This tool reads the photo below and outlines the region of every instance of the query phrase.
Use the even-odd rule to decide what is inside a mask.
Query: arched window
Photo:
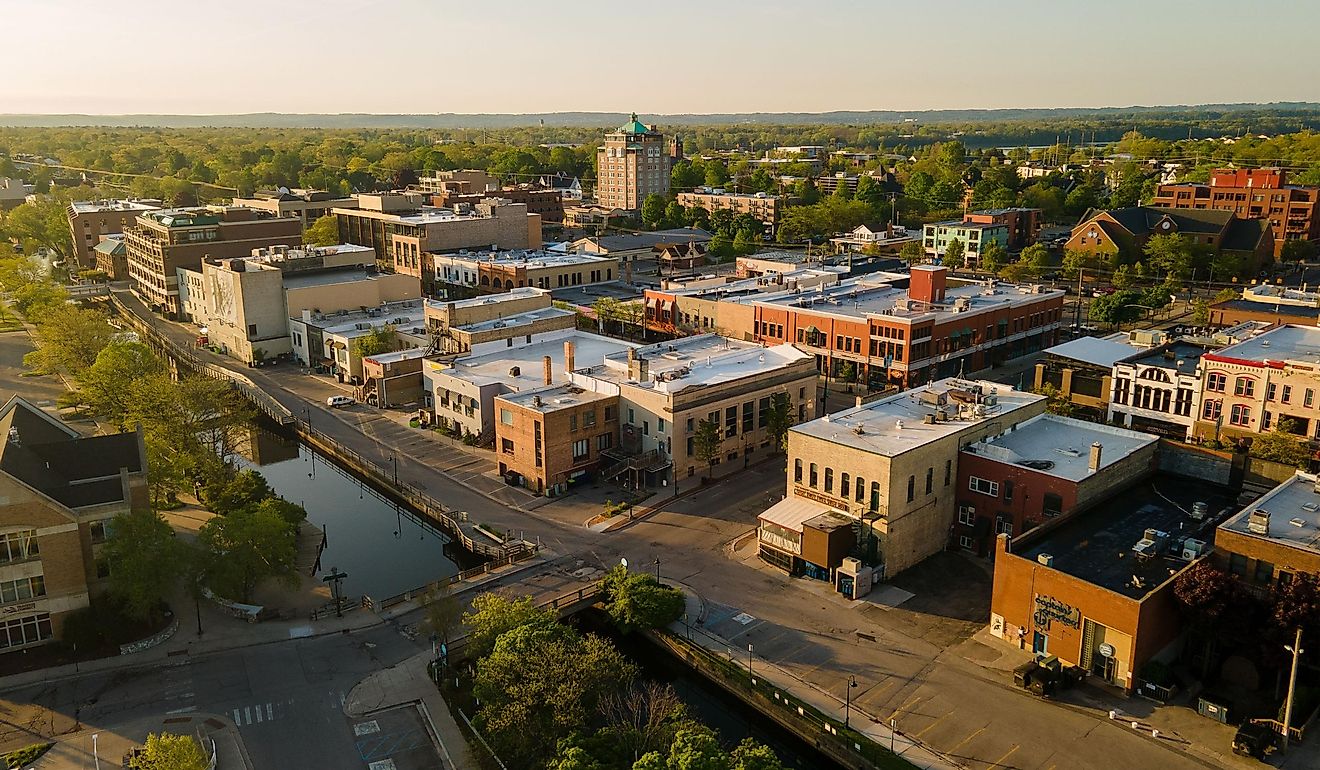
[[[809,467],[809,486],[814,489],[818,487],[818,467],[816,463],[811,463]]]
[[[878,482],[872,482],[870,488],[870,498],[869,507],[871,511],[875,512],[879,511],[880,505],[880,486]]]
[[[841,474],[840,481],[840,496],[846,500],[849,498],[850,492],[850,475],[845,472]]]
[[[797,483],[801,483],[803,476],[803,463],[801,459],[796,459],[794,466],[794,481]]]
[[[863,477],[858,476],[856,479],[855,490],[855,500],[858,504],[864,501],[865,491],[865,481]]]
[[[834,480],[834,469],[826,467],[825,472],[825,482],[824,491],[828,493],[833,492]]]

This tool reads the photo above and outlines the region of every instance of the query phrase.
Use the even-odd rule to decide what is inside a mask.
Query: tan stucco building
[[[597,152],[597,202],[604,207],[638,211],[647,197],[652,194],[668,195],[672,164],[671,149],[667,147],[663,136],[655,127],[641,124],[634,112],[629,122],[606,135],[604,144]]]

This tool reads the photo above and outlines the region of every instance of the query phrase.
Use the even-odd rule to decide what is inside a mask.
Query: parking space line
[[[1001,766],[1007,758],[1017,751],[1021,747],[1015,743],[1013,747],[996,761],[989,766],[988,770]]]
[[[986,730],[986,727],[982,727],[977,730],[961,741],[952,748],[943,753],[952,753],[954,752]]]
[[[936,718],[930,725],[929,725],[914,734],[916,737],[920,737],[940,723],[943,719],[947,717],[947,714]]]

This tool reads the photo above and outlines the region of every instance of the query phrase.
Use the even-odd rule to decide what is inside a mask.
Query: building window
[[[795,483],[801,483],[803,478],[803,463],[801,459],[796,459],[794,462],[794,479]],[[692,439],[689,439],[689,454],[692,454]]]
[[[951,480],[952,460],[946,460],[943,485],[946,487],[950,486]]]
[[[514,452],[514,442],[509,439],[505,438],[501,440],[501,453],[512,455]]]
[[[907,484],[907,502],[913,502],[915,498],[915,475],[910,475]]]
[[[1230,424],[1238,426],[1245,426],[1249,424],[1251,411],[1250,407],[1244,405],[1236,404],[1232,406],[1230,417]]]
[[[757,407],[758,409],[757,424],[759,428],[763,428],[767,426],[768,413],[770,405],[770,397],[759,399]]]
[[[817,488],[818,482],[818,467],[816,463],[811,463],[809,467],[809,485],[812,489]]]
[[[855,489],[855,502],[859,503],[863,502],[865,493],[865,479],[859,476],[856,478]]]
[[[1234,394],[1237,396],[1250,397],[1254,396],[1254,380],[1247,377],[1238,377],[1235,381],[1235,385]]]
[[[576,462],[587,459],[589,455],[589,440],[584,439],[573,442],[572,446],[573,456],[573,460]]]
[[[499,410],[500,420],[501,424],[510,426],[513,425],[513,416],[511,410],[502,408]]]
[[[612,434],[607,433],[597,436],[596,440],[598,452],[608,449],[612,446]]]
[[[1054,517],[1062,514],[1063,510],[1063,501],[1060,495],[1050,492],[1046,492],[1043,497],[1043,512],[1046,517]]]
[[[1292,388],[1289,384],[1282,386],[1282,394],[1281,401],[1286,404],[1291,402]]]
[[[748,401],[743,404],[742,409],[742,424],[741,429],[744,434],[751,432],[754,428],[754,402]]]
[[[850,475],[845,472],[841,474],[840,483],[840,497],[846,500],[850,495]]]
[[[694,433],[694,418],[689,417],[686,421],[686,433]]]
[[[92,522],[89,526],[89,531],[90,539],[93,544],[99,544],[105,542],[110,532],[110,520]]]
[[[869,510],[873,512],[879,511],[880,505],[880,483],[873,481],[870,485],[870,493]]]
[[[1206,389],[1210,391],[1219,392],[1224,392],[1226,385],[1226,375],[1218,372],[1213,372],[1208,375]]]
[[[958,522],[963,525],[970,526],[974,525],[975,517],[975,506],[963,504],[958,506]]]
[[[596,413],[594,409],[583,412],[583,426],[586,428],[594,427],[596,424]]]
[[[1229,573],[1240,577],[1245,577],[1247,570],[1247,559],[1244,555],[1235,553],[1229,553]]]
[[[925,494],[931,494],[933,491],[933,468],[928,468],[925,481]]]
[[[959,544],[961,548],[968,550],[973,550],[973,539],[969,536],[964,535],[959,537]]]
[[[1012,502],[1014,487],[1014,482],[1010,480],[1006,480],[1003,485],[1004,491],[1004,496],[1003,498],[1005,502]]]
[[[1013,535],[1013,524],[1011,519],[1003,517],[998,517],[996,524],[996,534],[1000,534]]]
[[[827,493],[832,493],[834,485],[834,469],[826,467],[824,475],[825,482],[824,485],[824,491]]]
[[[634,409],[630,407],[628,410],[628,414],[627,421],[630,424],[635,424],[635,413]]]
[[[39,549],[35,530],[25,530],[0,536],[0,563],[23,560],[39,556]]]
[[[725,409],[725,438],[729,438],[736,435],[738,422],[738,406],[732,406]]]
[[[657,431],[661,434],[665,433],[666,429],[666,422],[664,418],[657,418]]]
[[[32,577],[27,577],[0,582],[0,604],[9,604],[45,596],[44,577],[39,575]]]
[[[1257,560],[1255,565],[1254,578],[1253,582],[1258,585],[1269,585],[1273,582],[1274,570],[1274,564],[1263,560]]]
[[[575,414],[569,416],[569,423],[570,431],[575,433],[578,429],[578,416]]]
[[[40,642],[52,638],[52,627],[49,613],[39,613],[32,616],[3,621],[0,625],[0,648],[20,646]]]
[[[1222,406],[1222,401],[1218,400],[1206,400],[1203,406],[1203,418],[1209,420],[1214,420],[1220,417]]]
[[[999,486],[997,482],[982,479],[974,476],[969,476],[969,490],[997,498],[999,493]]]
[[[1308,387],[1304,392],[1304,400],[1303,405],[1308,408],[1312,407],[1314,399],[1314,390]]]

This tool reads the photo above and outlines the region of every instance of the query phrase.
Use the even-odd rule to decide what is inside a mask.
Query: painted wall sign
[[[1034,619],[1036,627],[1048,631],[1052,622],[1057,621],[1073,628],[1081,628],[1081,618],[1080,611],[1076,608],[1060,601],[1053,597],[1037,595],[1035,599],[1035,612]]]

